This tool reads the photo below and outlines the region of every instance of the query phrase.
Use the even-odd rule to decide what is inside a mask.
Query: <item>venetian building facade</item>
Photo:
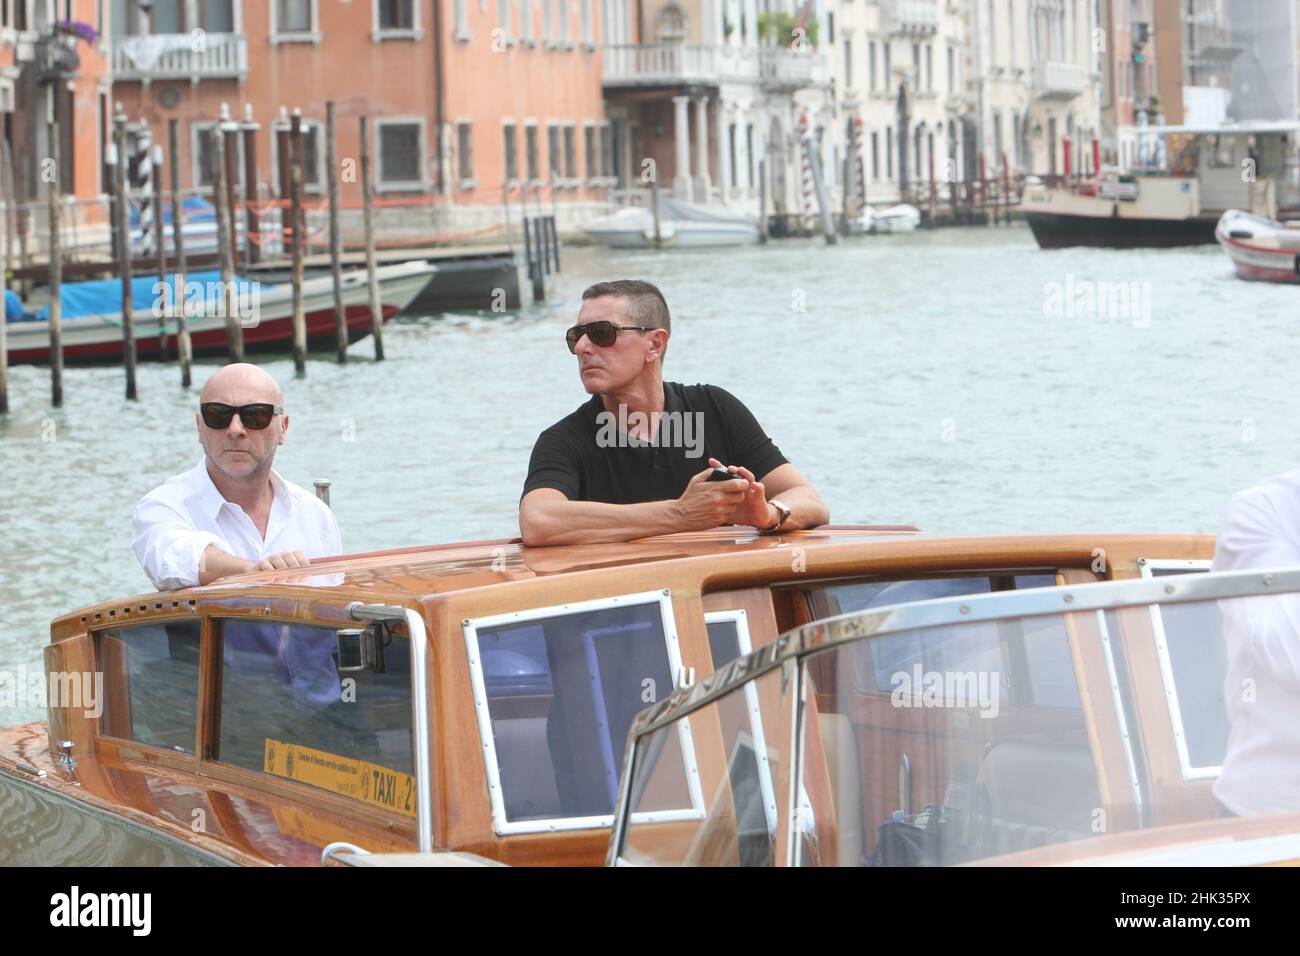
[[[837,75],[842,78],[847,127],[857,124],[856,153],[865,187],[866,201],[873,205],[903,200],[925,201],[932,177],[945,196],[948,182],[967,179],[974,175],[975,113],[967,82],[966,21],[963,4],[947,0],[844,0],[839,4],[842,39],[837,49]]]
[[[1003,159],[1012,174],[1055,175],[1094,172],[1093,140],[1099,138],[1104,38],[1098,30],[1096,0],[966,0],[971,34],[969,57],[980,124],[979,147],[985,156],[990,175],[1001,170]]]
[[[800,4],[786,0],[605,0],[603,61],[606,108],[614,134],[618,184],[633,191],[647,188],[652,178],[675,197],[757,213],[763,176],[767,177],[769,213],[797,213],[800,208],[800,117],[807,115],[811,134],[834,165],[832,128],[836,111],[831,85],[829,46],[834,17],[824,3]]]
[[[43,207],[35,217],[29,212],[44,202],[52,179],[48,168],[53,157],[49,119],[58,115],[58,182],[65,199],[65,226],[76,223],[103,232],[103,209],[94,205],[101,191],[102,131],[109,98],[108,64],[103,47],[93,37],[104,31],[103,6],[95,0],[0,0],[0,185],[19,204],[18,231],[37,239],[45,229]]]

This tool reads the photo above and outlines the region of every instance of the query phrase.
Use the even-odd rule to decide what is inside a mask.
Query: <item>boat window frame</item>
[[[242,609],[215,607],[203,615],[212,670],[207,683],[200,688],[200,704],[208,711],[200,720],[200,731],[207,727],[208,736],[199,755],[202,773],[313,806],[382,827],[398,835],[408,830],[422,853],[433,849],[433,810],[429,758],[429,669],[434,665],[429,655],[429,629],[420,610],[402,605],[363,605],[351,600],[346,606],[324,605],[339,611],[339,619],[326,619],[316,612],[315,602],[304,606],[310,612],[299,618],[257,607]],[[413,761],[411,777],[415,778],[416,813],[413,817],[290,779],[226,762],[212,753],[221,736],[222,633],[219,625],[226,620],[246,620],[258,623],[320,628],[326,631],[337,631],[380,620],[401,620],[407,625],[407,640],[411,641],[411,725]],[[384,615],[369,614],[377,610],[391,611]]]
[[[302,615],[294,618],[292,610],[271,609],[264,605],[242,607],[220,606],[137,618],[124,616],[98,623],[87,629],[93,662],[101,672],[97,636],[102,633],[145,624],[165,624],[198,619],[200,623],[200,665],[197,695],[195,751],[189,754],[104,733],[99,718],[94,718],[94,742],[106,744],[113,756],[131,760],[140,759],[250,790],[273,799],[284,800],[382,829],[401,839],[411,838],[422,853],[433,851],[433,800],[429,754],[430,724],[428,688],[433,661],[428,647],[430,630],[420,610],[402,605],[364,605],[354,601],[342,606],[308,600],[292,605]],[[219,738],[220,690],[222,662],[219,645],[218,621],[234,619],[308,626],[334,631],[377,619],[366,612],[381,612],[383,620],[393,620],[400,611],[411,642],[411,711],[417,816],[412,817],[292,780],[230,764],[212,756],[213,745]],[[338,619],[327,619],[317,611],[322,606],[339,611]],[[349,616],[355,606],[359,616]]]
[[[517,835],[588,829],[611,829],[618,811],[617,801],[609,814],[547,818],[511,821],[507,816],[478,640],[478,630],[508,624],[522,624],[618,607],[658,604],[670,673],[674,677],[674,692],[679,688],[684,670],[676,624],[671,589],[664,588],[462,619],[462,626],[480,747],[484,763],[494,833],[501,837]],[[639,823],[672,822],[705,819],[706,812],[689,720],[683,719],[679,724],[678,734],[691,807],[634,814],[633,821]],[[624,745],[624,767],[618,775],[621,782],[628,762]]]
[[[94,739],[96,743],[102,741],[111,745],[119,757],[124,749],[162,758],[160,763],[197,773],[203,757],[205,722],[205,652],[211,631],[211,619],[202,614],[199,618],[199,670],[196,682],[195,734],[194,749],[190,752],[177,751],[166,747],[108,733],[103,728],[103,713],[93,719]],[[193,622],[197,615],[192,607],[183,612],[155,616],[123,617],[95,624],[87,629],[91,658],[97,673],[105,674],[100,649],[100,636],[124,630],[147,626],[164,627],[169,624]],[[104,678],[104,695],[108,693],[107,677]]]
[[[756,682],[750,682],[743,685],[752,741],[760,772],[759,780],[770,837],[775,841],[777,823],[778,805],[762,720],[762,716]],[[735,622],[740,657],[752,653],[753,648],[748,625],[748,615],[743,607],[723,610],[705,611],[704,616],[707,640],[707,626],[711,623]],[[714,670],[718,668],[718,661],[713,661]]]
[[[1184,783],[1196,780],[1215,780],[1221,775],[1222,766],[1192,766],[1190,758],[1167,638],[1159,605],[1150,605],[1148,609],[1166,710],[1171,724],[1181,778]],[[1211,570],[1212,561],[1205,559],[1166,559],[1140,557],[1136,563],[1142,580],[1153,580],[1159,576],[1153,572],[1171,570],[1183,570],[1189,573],[1207,572]]]

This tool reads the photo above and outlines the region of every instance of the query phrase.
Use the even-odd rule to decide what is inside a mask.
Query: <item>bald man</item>
[[[195,420],[204,455],[192,470],[170,478],[139,501],[133,518],[133,548],[146,574],[160,591],[206,584],[228,576],[254,571],[308,566],[312,559],[338,555],[341,550],[340,534],[332,512],[315,496],[280,477],[271,467],[278,447],[284,443],[289,423],[280,387],[269,374],[252,364],[231,364],[220,369],[204,384]]]

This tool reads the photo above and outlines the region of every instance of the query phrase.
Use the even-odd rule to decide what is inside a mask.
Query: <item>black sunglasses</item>
[[[206,426],[213,429],[224,429],[228,427],[233,417],[237,412],[244,427],[251,430],[263,430],[269,426],[275,415],[284,413],[281,407],[268,403],[255,403],[239,406],[234,406],[222,403],[210,402],[200,404],[201,417]]]
[[[627,330],[650,331],[656,328],[638,325],[626,326],[620,326],[608,320],[601,320],[576,325],[568,329],[566,333],[566,342],[570,352],[576,354],[576,345],[585,334],[594,345],[603,348],[608,347],[614,344],[620,331]]]

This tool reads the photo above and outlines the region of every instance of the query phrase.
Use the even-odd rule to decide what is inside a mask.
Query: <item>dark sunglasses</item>
[[[244,427],[251,430],[263,430],[269,426],[275,415],[284,413],[281,407],[267,403],[255,403],[239,406],[234,406],[222,403],[210,402],[200,404],[201,417],[206,426],[213,429],[224,429],[228,427],[233,417],[237,412]]]
[[[627,330],[650,331],[655,328],[637,325],[627,326],[620,326],[610,321],[602,320],[576,325],[566,331],[566,342],[570,352],[576,354],[576,345],[585,334],[594,345],[603,348],[608,347],[614,344],[620,331]]]

